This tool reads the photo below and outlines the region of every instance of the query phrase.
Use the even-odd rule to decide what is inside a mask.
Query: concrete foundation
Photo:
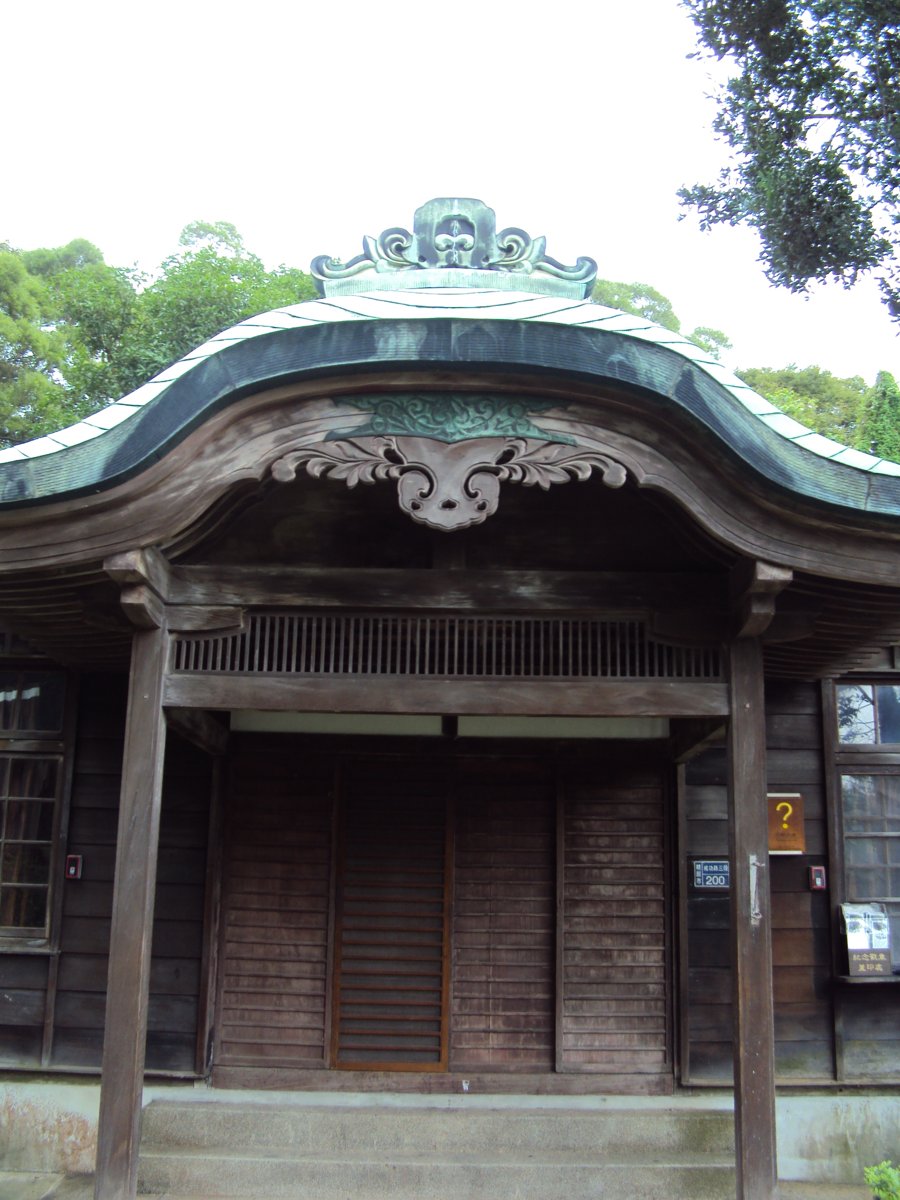
[[[779,1177],[783,1180],[828,1184],[861,1184],[863,1167],[887,1158],[900,1161],[900,1093],[883,1090],[826,1094],[789,1092],[779,1096],[777,1104]],[[0,1079],[0,1170],[25,1172],[89,1173],[94,1167],[99,1090],[99,1080],[25,1077],[9,1074]],[[384,1108],[432,1108],[521,1112],[560,1109],[603,1112],[637,1110],[644,1112],[683,1110],[726,1112],[733,1107],[729,1092],[696,1091],[667,1097],[466,1095],[420,1096],[408,1094],[299,1093],[210,1090],[205,1084],[148,1086],[144,1093],[145,1106],[153,1101],[267,1105],[280,1108],[380,1106]]]

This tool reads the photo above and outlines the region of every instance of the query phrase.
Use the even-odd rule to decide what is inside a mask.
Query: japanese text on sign
[[[727,889],[730,885],[730,864],[728,860],[694,860],[693,865],[693,883],[695,888],[718,889]]]

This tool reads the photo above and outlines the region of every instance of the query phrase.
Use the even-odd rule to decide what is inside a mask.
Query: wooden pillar
[[[774,1033],[767,811],[766,752],[762,649],[758,637],[744,637],[731,643],[730,664],[731,715],[728,739],[730,854],[732,866],[731,921],[734,1021],[735,1119],[738,1200],[774,1200],[778,1192],[775,1122]]]
[[[129,1200],[135,1198],[145,1056],[150,965],[166,725],[161,704],[170,636],[164,625],[134,632],[118,829],[98,1135],[95,1200]]]

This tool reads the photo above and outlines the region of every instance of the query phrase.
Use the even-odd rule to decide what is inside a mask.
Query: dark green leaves
[[[766,0],[760,4],[738,0],[682,0],[696,24],[704,51],[733,65],[735,74],[720,91],[714,128],[732,149],[731,162],[714,184],[681,188],[682,203],[698,211],[702,226],[747,223],[759,232],[766,275],[776,285],[803,292],[812,281],[837,280],[849,287],[861,272],[876,271],[890,313],[900,319],[900,281],[895,260],[900,243],[900,21],[894,0]]]
[[[0,245],[0,447],[52,432],[83,418],[136,387],[216,333],[252,315],[315,296],[312,280],[301,271],[282,267],[269,271],[245,249],[238,231],[228,223],[193,222],[180,235],[181,251],[167,259],[152,282],[135,272],[106,265],[98,248],[81,239],[62,247],[20,251]]]

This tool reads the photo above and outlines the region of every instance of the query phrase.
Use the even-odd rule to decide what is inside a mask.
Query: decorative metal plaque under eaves
[[[533,238],[523,230],[512,226],[497,233],[495,213],[479,199],[445,197],[432,199],[416,210],[412,232],[400,227],[386,229],[376,238],[366,236],[363,241],[364,252],[346,263],[323,254],[312,260],[311,272],[322,295],[329,296],[375,290],[428,287],[486,287],[555,295],[578,299],[588,298],[597,276],[597,263],[589,257],[579,257],[574,266],[567,266],[546,255],[546,237]]]
[[[721,677],[720,655],[716,647],[692,647],[663,643],[650,635],[643,620],[627,618],[574,618],[550,616],[275,613],[253,613],[240,633],[225,635],[181,635],[174,637],[173,668],[175,673],[328,676],[394,676],[459,679],[528,678],[559,679],[653,679],[718,681]]]

